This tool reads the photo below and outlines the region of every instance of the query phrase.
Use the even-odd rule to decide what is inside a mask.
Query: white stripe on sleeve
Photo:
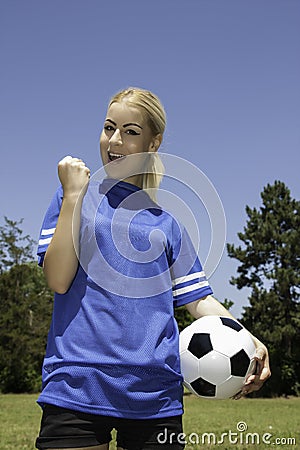
[[[173,296],[176,297],[182,294],[190,292],[194,290],[200,289],[209,285],[208,281],[206,280],[207,281],[203,281],[195,283],[194,284],[183,287],[176,290],[173,290]]]
[[[52,234],[53,235],[55,231],[56,228],[52,228],[48,229],[44,229],[41,231],[41,235],[43,236],[47,236]]]
[[[52,235],[51,237],[43,239],[40,239],[38,243],[39,246],[46,245],[50,243],[52,239]]]
[[[177,278],[172,281],[172,285],[173,287],[180,284],[190,281],[194,279],[204,278],[205,276],[204,270],[200,272],[195,272],[185,276]]]

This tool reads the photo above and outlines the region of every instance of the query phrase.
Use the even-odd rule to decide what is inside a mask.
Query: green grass
[[[185,396],[184,431],[187,435],[187,444],[186,449],[210,449],[217,447],[223,450],[230,449],[262,449],[278,447],[295,449],[300,448],[299,419],[300,398],[259,399],[223,400],[218,401],[198,399],[193,396]],[[208,445],[208,436],[203,433],[214,433],[216,445]],[[242,426],[241,422],[246,424],[247,430],[243,432],[238,431],[237,426]],[[297,445],[293,445],[291,441],[288,446],[286,438],[295,438]],[[217,445],[222,439],[222,433],[225,433],[222,444]],[[276,444],[276,439],[281,439],[281,445]],[[196,442],[198,437],[199,445],[190,444]],[[211,444],[213,444],[213,436],[211,436]],[[235,434],[229,435],[230,431]],[[267,437],[266,433],[272,435]],[[263,434],[265,439],[263,443]]]
[[[200,450],[219,448],[223,450],[230,449],[257,449],[276,448],[293,449],[300,448],[299,423],[300,398],[281,399],[245,399],[237,401],[230,400],[216,401],[198,399],[191,395],[187,395],[184,400],[185,404],[184,427],[187,442],[186,450]],[[36,404],[36,395],[0,395],[0,450],[33,450],[35,439],[39,429],[41,413],[39,408]],[[247,424],[247,431],[241,432],[237,431],[237,425],[240,421]],[[213,435],[209,435],[212,444],[208,445],[208,437],[207,433],[214,433],[216,442],[214,445]],[[296,445],[287,441],[288,438],[296,438]],[[265,432],[272,436],[265,436],[269,444],[262,441]],[[221,439],[223,433],[227,433],[223,438],[223,444],[217,444]],[[277,444],[275,439],[281,439],[281,444]],[[230,431],[238,434],[229,436]],[[238,439],[237,444],[232,441]],[[115,449],[114,444],[110,448]]]
[[[0,450],[8,450],[35,449],[34,442],[39,429],[39,423],[41,415],[40,410],[36,403],[37,395],[30,395],[22,394],[18,395],[9,394],[5,395],[0,395]]]

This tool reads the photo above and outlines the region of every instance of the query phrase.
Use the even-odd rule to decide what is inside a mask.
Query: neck
[[[137,175],[134,175],[127,178],[124,178],[123,181],[130,183],[137,186],[138,187],[142,189],[143,183],[143,175],[141,174]]]

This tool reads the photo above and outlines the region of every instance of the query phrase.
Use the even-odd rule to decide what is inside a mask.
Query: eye
[[[114,131],[114,127],[111,125],[105,125],[104,128],[106,131]]]
[[[141,134],[132,129],[128,129],[127,131],[126,129],[126,134],[133,135],[139,135]]]

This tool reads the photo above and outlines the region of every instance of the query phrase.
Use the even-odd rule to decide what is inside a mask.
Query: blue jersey
[[[160,418],[182,414],[182,379],[179,356],[178,329],[174,316],[174,306],[181,306],[212,293],[194,248],[186,231],[170,214],[151,201],[146,192],[130,183],[108,179],[100,183],[90,183],[81,208],[81,221],[78,256],[79,262],[78,270],[68,291],[64,294],[55,293],[53,314],[42,372],[43,388],[38,401],[89,413],[135,419]],[[41,230],[38,249],[39,264],[42,265],[45,253],[54,233],[62,201],[62,190],[60,186],[48,209]]]

